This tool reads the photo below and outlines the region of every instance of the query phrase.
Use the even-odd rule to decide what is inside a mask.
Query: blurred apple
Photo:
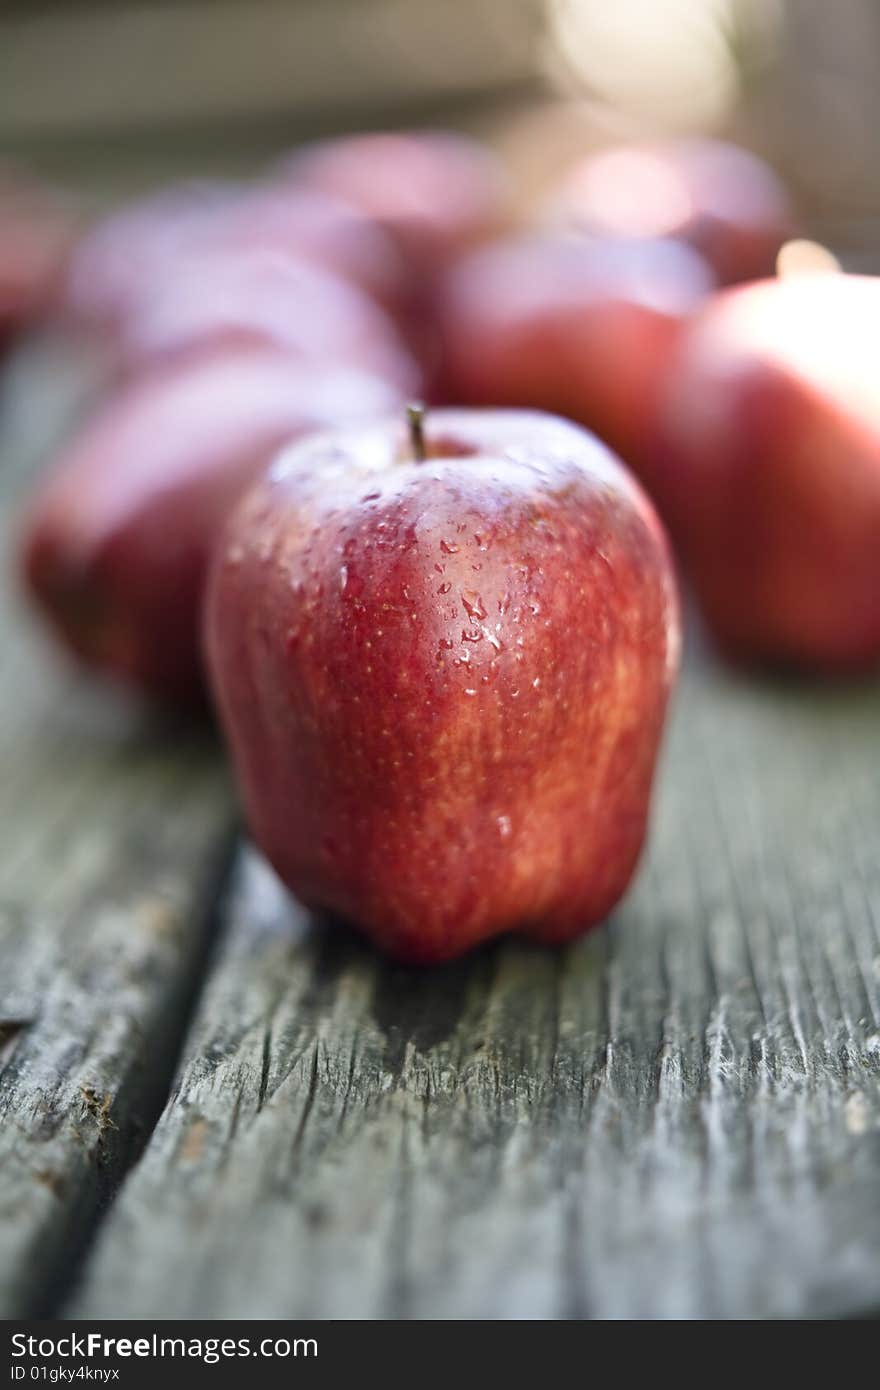
[[[655,432],[654,417],[670,355],[685,321],[712,287],[712,274],[696,252],[676,242],[537,237],[498,243],[464,258],[445,279],[437,296],[449,396],[464,403],[531,406],[565,415],[593,429],[638,471],[649,475]]]
[[[152,286],[171,261],[194,245],[198,246],[215,219],[228,209],[238,194],[238,185],[206,182],[172,186],[130,202],[97,220],[81,237],[71,257],[60,298],[62,312],[79,325],[105,329],[116,326],[144,292],[144,286]]]
[[[789,198],[779,178],[764,161],[745,149],[720,141],[696,138],[665,143],[617,147],[593,154],[573,166],[550,199],[547,210],[551,223],[595,236],[670,237],[687,242],[707,258],[721,284],[731,284],[772,274],[779,246],[792,234],[793,214]]]
[[[181,366],[153,371],[110,397],[64,447],[53,471],[34,496],[25,521],[22,561],[27,584],[61,642],[82,662],[171,704],[188,704],[199,698],[202,688],[198,628],[203,579],[214,536],[244,486],[281,444],[317,427],[385,412],[399,398],[393,388],[376,376],[324,366],[308,368],[277,351],[243,350],[218,352]]]
[[[207,231],[205,249],[221,251],[274,251],[312,262],[358,287],[393,315],[406,311],[413,293],[412,272],[393,237],[363,211],[341,199],[315,189],[299,187],[287,179],[256,184],[232,201],[222,216],[215,217]]]
[[[877,325],[880,314],[880,278],[827,274],[800,275],[732,290],[711,303],[683,339],[679,358],[668,375],[669,391],[664,413],[665,456],[655,478],[654,495],[667,519],[709,625],[723,648],[734,657],[836,672],[860,670],[880,665],[880,378],[877,367]]]
[[[389,317],[377,304],[351,284],[313,264],[277,252],[258,251],[182,252],[156,281],[145,286],[143,294],[132,302],[117,329],[117,348],[125,367],[139,369],[154,359],[183,355],[224,344],[268,344],[304,362],[367,367],[397,384],[403,393],[421,393],[421,374]]]
[[[362,211],[392,235],[413,266],[421,273],[433,273],[453,256],[503,229],[509,218],[509,188],[501,166],[487,147],[461,135],[436,130],[361,134],[320,142],[298,151],[286,162],[285,171],[299,184],[342,199]]]
[[[190,262],[196,254],[277,253],[312,262],[354,284],[392,312],[409,301],[409,271],[394,241],[360,211],[328,195],[293,187],[288,183],[247,185],[198,183],[176,186],[135,201],[101,219],[82,237],[71,263],[65,294],[66,309],[75,320],[105,327],[119,322],[150,288],[162,282],[182,258]]]

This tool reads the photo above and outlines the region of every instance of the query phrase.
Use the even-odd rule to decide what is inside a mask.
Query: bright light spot
[[[790,275],[781,280],[767,280],[729,293],[718,307],[710,344],[696,344],[695,351],[711,351],[721,364],[730,353],[739,362],[744,355],[771,363],[787,375],[800,378],[818,393],[833,399],[875,431],[880,423],[880,384],[876,364],[876,327],[880,306],[880,277],[842,274]]]
[[[691,128],[716,123],[736,103],[740,80],[726,32],[736,0],[593,0],[550,0],[551,63],[581,90],[619,110]]]
[[[777,255],[776,272],[780,278],[793,275],[823,273],[839,273],[843,269],[836,256],[827,248],[819,243],[805,239],[793,239],[784,244]]]
[[[646,151],[630,150],[610,151],[590,160],[575,172],[569,183],[568,196],[575,220],[580,215],[587,223],[594,221],[609,233],[623,236],[660,237],[671,234],[687,222],[693,213],[692,200],[681,171],[676,169],[670,161]]]

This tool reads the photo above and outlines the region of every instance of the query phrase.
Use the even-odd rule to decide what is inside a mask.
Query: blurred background
[[[880,50],[880,8],[869,0],[639,0],[340,0],[7,0],[0,12],[0,152],[51,178],[71,183],[94,199],[138,191],[160,179],[198,172],[245,173],[296,141],[341,130],[426,122],[449,124],[488,137],[514,161],[522,198],[550,179],[575,153],[606,141],[662,132],[703,131],[732,137],[768,157],[795,189],[806,225],[853,260],[865,260],[880,202],[875,72]]]
[[[60,429],[56,485],[33,505],[23,553],[26,582],[66,644],[81,661],[176,704],[203,688],[198,639],[203,575],[229,506],[280,444],[316,428],[399,406],[401,401],[543,409],[586,425],[629,465],[652,496],[693,579],[700,565],[687,553],[707,532],[703,487],[678,486],[698,420],[688,402],[709,397],[688,375],[688,356],[720,289],[812,269],[875,270],[880,183],[873,112],[880,8],[868,0],[615,0],[161,0],[111,4],[98,0],[14,2],[0,18],[0,341],[53,344],[82,378],[82,430]],[[731,552],[720,576],[738,614],[779,606],[787,635],[761,633],[760,658],[839,666],[839,618],[866,612],[873,660],[875,639],[873,567],[876,540],[860,536],[861,507],[854,507],[835,564],[798,555],[794,601],[786,601],[784,540],[768,547],[769,578],[759,584],[755,554],[738,570]],[[812,343],[811,370],[824,389],[837,382],[849,426],[827,449],[858,474],[862,402],[876,395],[873,378],[871,285],[843,275],[821,312],[810,298],[757,326],[772,345]],[[748,499],[746,535],[759,511],[772,531],[792,509],[822,518],[812,550],[837,549],[824,500],[809,493],[817,426],[802,428],[803,447],[768,429],[765,455],[783,470],[793,453],[800,483],[783,506]],[[735,450],[734,420],[754,455],[752,398],[714,411],[713,437],[695,449],[700,458]],[[173,483],[182,493],[172,518],[199,518],[177,545],[178,569],[165,542],[145,560]],[[853,587],[816,643],[832,572],[848,576]],[[125,477],[134,546],[114,511],[115,478]],[[155,435],[186,441],[188,460],[154,458]],[[173,642],[165,620],[170,610],[188,614]],[[794,407],[798,421],[809,421],[810,385]],[[105,509],[121,529],[117,548],[108,541]],[[185,490],[196,475],[205,491],[197,505]],[[63,374],[52,367],[43,377],[56,396]],[[709,624],[729,651],[730,638],[714,613]],[[361,373],[357,383],[332,378],[340,368]],[[694,583],[704,611],[712,608],[700,577]],[[693,349],[709,373],[713,355]]]

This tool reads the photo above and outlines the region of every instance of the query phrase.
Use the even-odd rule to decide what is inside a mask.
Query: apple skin
[[[281,173],[300,185],[343,200],[355,207],[390,234],[413,268],[421,275],[432,274],[464,250],[502,230],[510,220],[511,193],[501,164],[487,147],[470,138],[447,131],[402,131],[366,133],[318,142],[296,152],[286,160]]]
[[[444,388],[450,399],[467,404],[528,406],[562,414],[593,430],[647,482],[653,461],[655,422],[669,360],[685,323],[713,287],[711,272],[695,251],[671,241],[607,241],[538,237],[501,242],[462,259],[447,276],[437,297],[446,372]]]
[[[345,365],[370,370],[394,382],[404,395],[421,395],[424,381],[417,365],[385,311],[353,285],[315,265],[270,251],[182,253],[130,309],[117,331],[117,353],[126,371],[138,371],[158,360],[179,357],[222,345],[273,345],[306,364]]]
[[[357,208],[320,190],[296,187],[284,180],[263,182],[245,190],[206,229],[204,249],[229,252],[272,251],[309,261],[355,286],[394,316],[406,304],[412,291],[411,272],[397,244],[386,231]]]
[[[84,230],[72,252],[59,294],[59,314],[80,330],[112,331],[144,294],[146,285],[151,289],[180,253],[199,246],[207,231],[228,210],[238,196],[237,184],[196,180],[190,183],[169,186],[128,202],[101,217]]]
[[[78,242],[65,277],[61,306],[69,319],[80,325],[111,331],[159,287],[183,257],[191,266],[194,255],[273,253],[308,261],[356,286],[393,315],[410,300],[410,271],[392,238],[355,208],[320,192],[267,182],[250,186],[207,182],[171,186],[129,203],[96,221]]]
[[[153,371],[111,396],[66,444],[55,467],[31,501],[23,527],[21,564],[28,589],[61,642],[79,661],[172,707],[199,704],[204,696],[199,633],[201,595],[211,547],[227,513],[257,471],[283,442],[335,420],[385,412],[399,399],[395,390],[379,378],[343,369],[307,368],[279,353],[257,349],[219,352],[178,368]]]
[[[690,244],[706,258],[722,286],[772,275],[779,248],[793,234],[795,222],[790,200],[779,178],[762,159],[747,150],[723,141],[697,138],[640,145],[626,145],[594,153],[573,166],[548,201],[550,221],[596,236],[672,237]]]
[[[598,441],[571,423],[534,412],[437,410],[426,421],[427,458],[416,462],[401,419],[327,432],[286,450],[235,510],[213,562],[205,609],[206,652],[215,700],[230,744],[251,832],[282,879],[309,906],[345,917],[393,956],[415,963],[440,962],[508,929],[543,943],[565,942],[603,919],[626,890],[643,844],[654,766],[679,648],[678,609],[663,528],[638,485]]]
[[[876,379],[876,325],[880,311],[880,279],[845,275],[805,275],[728,291],[707,308],[687,333],[672,372],[662,424],[664,456],[655,478],[654,497],[668,524],[708,625],[724,652],[737,661],[838,675],[867,671],[880,665],[880,392]]]

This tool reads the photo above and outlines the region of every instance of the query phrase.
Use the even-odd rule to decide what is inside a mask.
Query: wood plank
[[[255,857],[243,861],[221,948],[187,1043],[181,1072],[160,1123],[104,1227],[69,1311],[75,1316],[340,1317],[754,1317],[851,1314],[880,1303],[880,896],[877,688],[811,691],[732,677],[695,653],[681,691],[665,761],[650,856],[638,883],[610,926],[557,955],[508,942],[442,970],[421,974],[388,966],[346,934],[308,922]]]
[[[191,986],[206,943],[205,895],[228,835],[231,801],[225,773],[212,740],[192,735],[179,739],[145,722],[144,716],[62,668],[34,633],[8,580],[0,593],[0,1167],[0,1316],[45,1311],[140,1136],[164,1098]],[[0,562],[10,574],[18,502],[50,440],[63,429],[86,387],[57,356],[37,348],[17,361],[0,386]]]

